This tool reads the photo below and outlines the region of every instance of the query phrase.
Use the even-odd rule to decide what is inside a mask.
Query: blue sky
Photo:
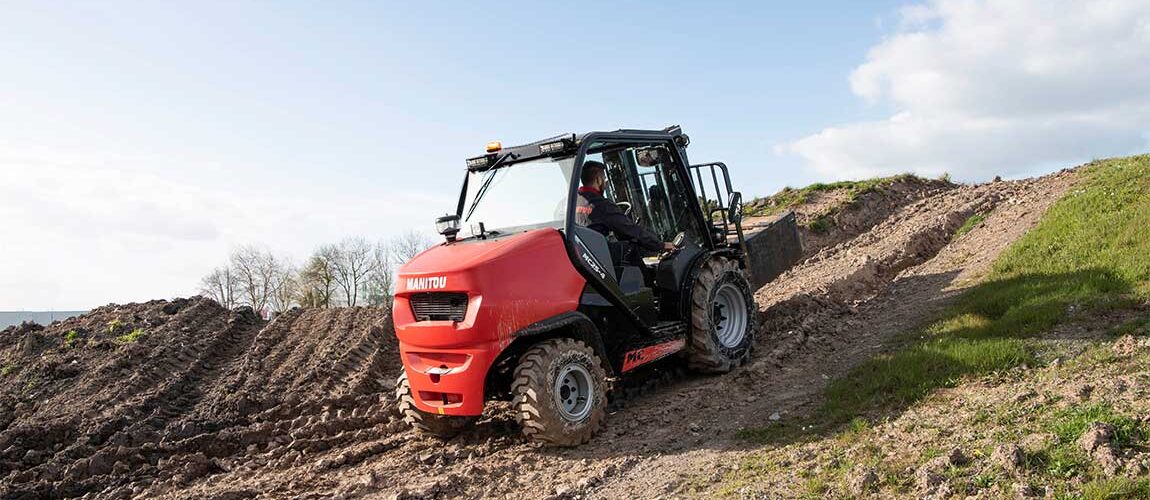
[[[1121,69],[1146,58],[1145,11],[1135,2],[1110,2],[1115,9],[1084,13],[1048,2],[1021,2],[1051,26],[1095,26],[1069,39],[1038,39],[1010,58],[995,59],[1017,45],[1010,22],[1024,22],[1035,14],[1001,2],[503,2],[495,5],[467,2],[27,2],[0,2],[0,174],[0,215],[16,238],[0,248],[0,259],[23,264],[0,276],[0,309],[77,308],[193,293],[198,279],[237,245],[259,243],[300,262],[315,246],[353,234],[382,239],[412,228],[427,229],[435,216],[453,207],[465,157],[475,155],[489,139],[518,144],[564,132],[682,125],[692,139],[691,160],[728,162],[739,188],[750,196],[808,182],[907,171],[936,175],[947,170],[963,181],[1036,172],[1084,159],[1145,149],[1144,91],[1118,86],[1118,96],[1084,101],[1071,109],[1015,109],[1011,92],[1026,96],[1048,86],[1074,97],[1097,83],[1037,65],[1069,47],[1095,50],[1082,40],[1132,44],[1134,52],[1102,61]],[[979,94],[979,83],[1000,74],[1006,83]],[[988,26],[975,37],[963,26]],[[1090,56],[1069,65],[1100,64]],[[1125,38],[1098,37],[1102,30]]]

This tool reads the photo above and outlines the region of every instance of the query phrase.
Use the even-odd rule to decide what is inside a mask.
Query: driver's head
[[[606,177],[605,173],[606,167],[603,163],[596,161],[585,161],[581,174],[581,182],[583,186],[596,188],[602,190],[606,183]]]

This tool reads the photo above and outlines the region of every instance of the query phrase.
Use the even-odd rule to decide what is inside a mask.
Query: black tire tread
[[[606,372],[598,355],[582,341],[568,338],[557,338],[542,341],[528,349],[521,357],[515,371],[511,388],[512,406],[523,433],[530,440],[553,446],[575,446],[588,442],[603,424],[606,413]],[[548,375],[551,362],[560,359],[564,354],[574,352],[585,356],[591,361],[588,367],[595,380],[595,397],[597,402],[585,422],[577,426],[568,425],[552,406],[550,395],[552,381]]]
[[[749,339],[748,346],[738,356],[731,358],[722,351],[711,325],[712,293],[717,283],[727,274],[736,273],[744,286],[744,293],[748,293],[750,288],[745,275],[736,261],[723,257],[712,257],[702,264],[691,292],[691,329],[687,352],[688,367],[694,371],[705,373],[726,373],[743,364],[749,359],[754,340],[757,312],[752,308],[748,313],[747,335]]]

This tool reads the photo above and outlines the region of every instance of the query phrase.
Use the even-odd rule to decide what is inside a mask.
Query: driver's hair
[[[592,160],[584,162],[580,178],[583,186],[589,186],[595,182],[599,175],[605,172],[606,168],[605,164],[601,162]]]

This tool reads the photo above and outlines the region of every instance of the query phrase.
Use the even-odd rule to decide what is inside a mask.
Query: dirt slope
[[[726,377],[687,377],[647,395],[631,399],[609,417],[608,429],[586,446],[569,450],[540,449],[521,440],[508,410],[495,406],[475,430],[446,443],[414,435],[393,418],[388,390],[399,365],[385,317],[373,310],[291,311],[266,326],[243,311],[227,311],[204,299],[105,308],[43,330],[13,328],[0,334],[0,361],[28,363],[0,378],[6,426],[0,427],[0,496],[39,497],[93,493],[102,498],[153,497],[350,497],[413,498],[514,496],[518,498],[647,497],[679,493],[683,480],[705,469],[720,472],[749,451],[735,433],[742,428],[809,408],[828,380],[879,351],[897,334],[924,321],[945,304],[954,287],[984,271],[993,258],[1033,224],[1074,181],[1073,171],[1036,179],[969,186],[933,186],[854,207],[852,216],[860,222],[821,244],[810,258],[755,294],[764,319],[755,362]],[[149,332],[134,344],[118,345],[106,331],[108,321],[122,317],[121,333],[144,324]],[[63,347],[65,333],[83,327],[86,344],[82,349]],[[987,219],[957,239],[955,232],[976,212]]]

